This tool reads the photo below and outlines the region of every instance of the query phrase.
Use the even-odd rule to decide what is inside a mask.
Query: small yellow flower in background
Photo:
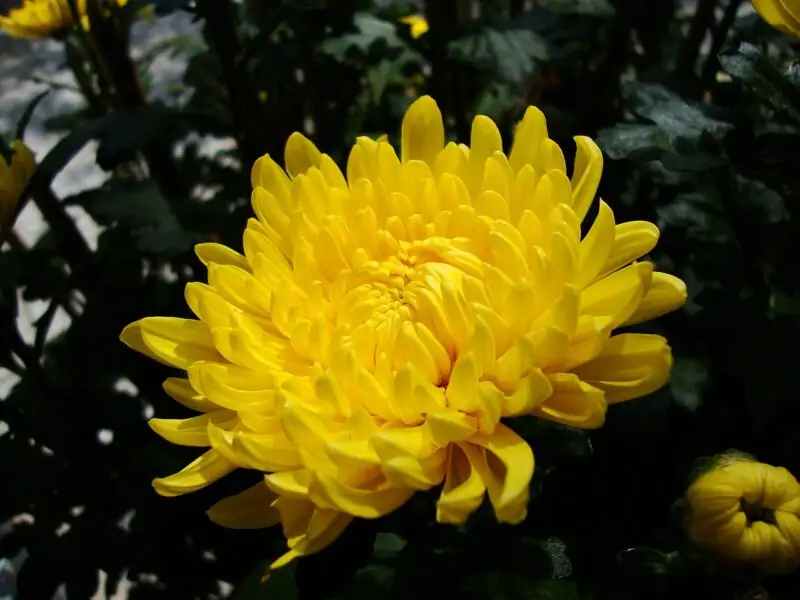
[[[767,23],[786,34],[800,39],[800,0],[753,0],[753,6],[758,13]]]
[[[68,0],[23,0],[23,6],[12,9],[6,16],[0,16],[0,29],[14,37],[29,39],[47,37],[59,31],[70,28],[75,24]],[[77,0],[76,7],[78,12],[81,17],[84,28],[88,28],[88,19],[86,11],[86,0]],[[118,6],[124,6],[128,0],[117,0]]]
[[[413,39],[417,39],[429,31],[429,25],[426,19],[421,15],[410,15],[400,19],[401,22],[410,26],[410,34]]]
[[[195,250],[208,270],[208,283],[188,283],[185,298],[198,320],[151,316],[127,326],[121,339],[135,350],[188,373],[188,378],[169,378],[164,387],[169,396],[201,414],[188,419],[152,419],[151,427],[171,443],[212,448],[180,472],[154,481],[156,492],[171,497],[200,489],[240,467],[265,472],[265,482],[211,507],[209,518],[228,527],[253,528],[281,523],[290,549],[272,568],[327,547],[354,518],[374,519],[395,511],[415,493],[441,486],[436,517],[440,523],[463,523],[488,495],[499,522],[518,523],[525,519],[535,458],[529,445],[503,421],[524,414],[586,429],[602,426],[608,405],[647,395],[667,382],[672,361],[666,339],[656,335],[611,332],[619,327],[648,320],[682,306],[687,296],[683,282],[638,259],[655,247],[660,231],[648,222],[616,223],[611,208],[601,200],[593,226],[581,240],[581,223],[593,204],[603,165],[600,149],[587,137],[577,137],[577,159],[570,179],[562,150],[548,136],[543,112],[531,106],[518,126],[510,155],[503,154],[501,136],[493,120],[480,115],[473,122],[470,146],[446,142],[442,116],[434,100],[423,96],[410,107],[403,120],[400,157],[388,141],[359,138],[351,151],[345,174],[299,132],[285,144],[285,171],[267,155],[252,167],[252,202],[257,218],[249,220],[243,239],[244,255],[218,244],[200,244]]]
[[[0,156],[0,239],[12,227],[14,214],[18,203],[23,192],[27,186],[35,169],[35,158],[33,152],[20,140],[14,140],[11,145],[13,152],[10,163]]]
[[[722,462],[693,482],[686,493],[689,509],[686,526],[690,539],[698,545],[728,559],[758,566],[769,572],[786,573],[800,567],[800,484],[785,468],[773,466],[742,457],[734,457]]]

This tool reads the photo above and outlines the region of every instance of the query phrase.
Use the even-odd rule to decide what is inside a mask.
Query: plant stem
[[[74,271],[78,270],[92,258],[92,251],[87,242],[77,227],[75,222],[67,213],[63,205],[57,198],[49,187],[42,186],[32,191],[32,200],[56,237],[60,248],[63,252],[64,257]]]
[[[708,57],[703,70],[701,80],[705,86],[712,84],[720,67],[718,56],[722,49],[728,37],[728,33],[734,22],[742,0],[729,0],[724,12],[723,16],[720,21],[714,29],[712,36],[712,42]]]
[[[715,24],[715,10],[717,6],[718,0],[699,0],[697,6],[690,28],[679,55],[677,66],[677,72],[688,76],[693,74],[703,41],[707,31]]]
[[[129,53],[129,32],[126,25],[113,17],[113,7],[107,6],[103,0],[90,0],[87,4],[87,12],[90,20],[91,46],[90,52],[97,69],[114,90],[116,103],[120,107],[126,109],[137,109],[147,106],[147,101],[141,87],[138,74]],[[142,151],[152,177],[165,196],[172,199],[184,198],[188,193],[188,187],[185,183],[169,147],[157,139],[146,144]],[[112,17],[106,17],[103,13],[107,10],[112,10]]]
[[[262,122],[261,107],[244,65],[240,65],[239,59],[243,54],[234,19],[234,7],[229,0],[196,0],[196,9],[198,16],[204,19],[209,40],[217,55],[221,65],[223,78],[229,94],[234,128],[234,133],[244,165],[250,165],[265,152],[267,146],[257,133],[266,130]]]

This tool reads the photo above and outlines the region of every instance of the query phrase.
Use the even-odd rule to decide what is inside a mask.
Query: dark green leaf
[[[732,129],[732,125],[708,117],[697,107],[691,104],[661,85],[647,83],[634,85],[631,101],[633,110],[637,115],[654,123],[673,139],[682,138],[693,141],[699,141],[704,134],[709,134],[717,139]]]
[[[777,224],[786,221],[788,215],[783,198],[776,192],[770,189],[763,182],[747,179],[741,176],[737,176],[738,200],[745,217],[752,223],[769,224]]]
[[[539,0],[537,6],[544,8],[558,14],[571,15],[580,15],[605,18],[609,18],[613,17],[615,13],[614,8],[608,0]]]
[[[544,580],[535,582],[524,576],[515,573],[489,572],[469,577],[465,589],[471,593],[470,597],[488,600],[518,600],[522,598],[533,600],[580,600],[581,597],[575,584],[567,581],[554,581]]]
[[[731,242],[732,238],[726,218],[713,191],[705,192],[689,192],[679,195],[668,205],[657,208],[658,215],[662,222],[664,227],[673,227],[683,231],[688,238],[697,241],[719,243]]]
[[[637,547],[625,550],[617,555],[617,560],[628,573],[643,574],[666,574],[672,556],[652,548],[642,547]]]
[[[660,156],[661,152],[670,148],[670,136],[659,127],[655,125],[619,124],[611,128],[600,131],[597,138],[597,143],[609,158],[617,160],[646,155],[652,158]]]
[[[499,29],[488,27],[477,32],[455,40],[449,44],[449,53],[454,59],[471,65],[498,77],[501,81],[517,85],[522,84],[530,79],[537,73],[540,64],[548,59],[549,53],[546,41],[540,36],[532,31],[521,29]]]
[[[747,43],[742,43],[737,50],[723,52],[719,58],[722,68],[735,79],[750,87],[757,96],[776,110],[791,117],[796,123],[800,123],[800,112],[797,108],[800,97],[800,87],[797,82],[796,67],[791,66],[785,69],[775,64],[772,59],[763,53],[754,45]]]
[[[85,210],[100,224],[106,226],[123,226],[131,229],[138,250],[150,254],[172,254],[186,251],[192,245],[193,239],[179,224],[168,202],[152,182],[140,184],[122,184],[106,186],[100,189],[88,191],[66,199],[67,204],[80,206]]]
[[[265,573],[270,561],[264,561],[251,572],[235,589],[231,595],[232,600],[297,600],[299,593],[295,581],[296,564],[291,564],[272,573],[266,581],[262,582]]]
[[[49,90],[45,90],[36,96],[34,98],[28,105],[18,121],[16,129],[16,138],[21,140],[24,139],[24,135],[36,108],[43,99],[49,94]]]
[[[169,122],[172,112],[161,105],[149,105],[140,109],[113,113],[90,122],[73,133],[66,136],[55,145],[41,161],[31,182],[30,187],[49,186],[55,177],[89,141],[96,139],[100,140],[102,148],[104,143],[108,143],[106,154],[109,158],[132,152],[148,141],[158,130]],[[137,128],[144,129],[137,133]],[[119,129],[120,136],[115,135]]]
[[[705,362],[691,357],[679,357],[674,363],[669,384],[676,403],[688,411],[694,411],[700,406],[703,394],[708,378],[708,370]]]
[[[0,136],[0,159],[5,160],[6,164],[10,164],[12,160],[14,154],[13,150],[6,139],[2,136]]]
[[[388,561],[397,559],[407,543],[402,537],[392,533],[380,533],[376,535],[373,554],[375,559],[381,561]]]
[[[388,49],[399,50],[407,49],[407,45],[398,35],[397,26],[393,23],[377,17],[368,13],[357,13],[354,17],[354,28],[356,32],[325,40],[320,47],[321,51],[330,55],[340,61],[344,61],[351,52],[367,53],[376,47],[383,47]]]
[[[112,170],[125,161],[133,159],[135,154],[155,138],[166,132],[173,120],[174,114],[165,107],[156,105],[149,105],[146,110],[137,110],[128,115],[126,119],[117,121],[107,134],[102,137],[98,146],[96,158],[98,166],[107,171]]]

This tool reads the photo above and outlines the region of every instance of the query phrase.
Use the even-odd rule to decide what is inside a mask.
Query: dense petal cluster
[[[753,0],[753,5],[755,9],[764,20],[772,26],[786,34],[800,39],[800,0]]]
[[[791,473],[784,468],[739,458],[725,462],[698,478],[687,491],[689,510],[686,526],[689,537],[697,544],[721,556],[740,562],[756,565],[770,572],[781,573],[789,572],[800,566],[800,484]]]
[[[0,156],[0,239],[4,234],[11,227],[18,202],[30,179],[35,169],[35,158],[33,152],[20,140],[14,140],[11,145],[12,154],[10,162]]]
[[[47,37],[59,31],[72,27],[75,22],[71,8],[68,0],[23,0],[22,6],[13,9],[5,16],[0,15],[0,29],[14,37],[31,39]],[[76,9],[81,18],[84,27],[88,28],[87,7],[86,0],[76,0]],[[123,7],[128,0],[117,0],[116,4]]]
[[[582,238],[581,223],[593,204],[602,169],[602,155],[590,138],[577,137],[577,159],[570,179],[562,149],[548,137],[544,115],[533,106],[524,114],[508,156],[494,121],[481,115],[474,120],[470,145],[446,143],[442,117],[434,100],[424,96],[411,106],[403,121],[400,157],[386,140],[357,139],[344,173],[301,134],[290,136],[285,149],[285,171],[267,155],[252,168],[254,218],[249,221],[243,237],[244,255],[217,244],[200,244],[196,252],[208,270],[208,283],[189,283],[185,298],[198,320],[148,317],[128,326],[121,337],[129,346],[189,374],[164,383],[167,393],[201,415],[184,420],[152,419],[152,428],[172,443],[212,448],[181,472],[154,481],[157,492],[170,497],[199,489],[239,467],[266,472],[264,483],[213,506],[209,514],[218,523],[233,527],[259,527],[281,522],[290,550],[274,567],[327,546],[355,518],[373,519],[394,511],[417,492],[441,486],[436,517],[442,523],[463,523],[487,495],[500,522],[517,523],[525,518],[535,459],[530,447],[503,419],[529,415],[580,428],[602,426],[608,405],[648,394],[666,383],[672,363],[669,347],[661,336],[631,333],[611,335],[616,328],[650,319],[681,306],[687,297],[683,282],[638,259],[654,248],[659,230],[647,221],[616,224],[611,208],[601,201],[592,226]]]

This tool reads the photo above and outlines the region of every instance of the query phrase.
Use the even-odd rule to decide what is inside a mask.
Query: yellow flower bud
[[[690,485],[686,495],[689,511],[685,524],[688,535],[693,542],[719,556],[738,562],[755,565],[771,573],[786,573],[800,566],[800,484],[789,471],[740,456],[729,456],[719,462],[716,467],[704,473]]]
[[[11,228],[17,204],[35,169],[35,159],[31,150],[20,140],[14,140],[11,145],[13,155],[8,163],[5,158],[0,158],[0,238],[2,238],[7,230]]]

